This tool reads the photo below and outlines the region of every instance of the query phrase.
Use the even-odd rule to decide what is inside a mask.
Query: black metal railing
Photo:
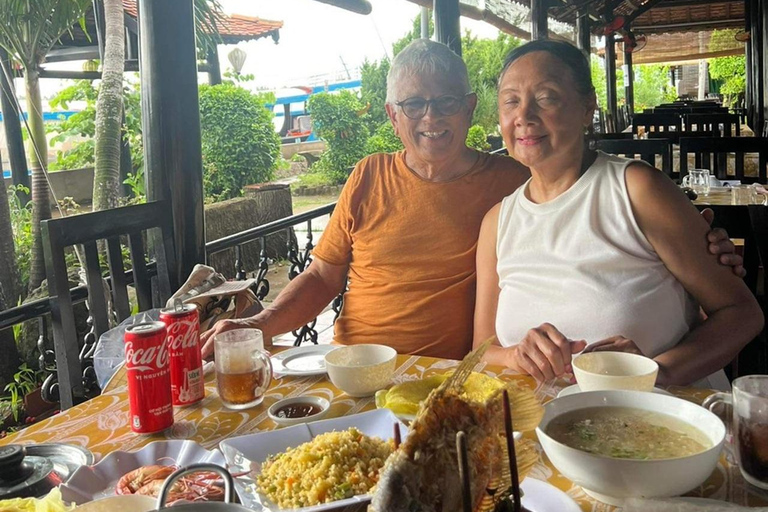
[[[246,279],[250,271],[256,279],[253,291],[261,301],[269,295],[271,288],[267,278],[270,262],[266,252],[266,236],[282,232],[288,232],[288,259],[291,265],[289,269],[289,278],[293,279],[306,269],[312,259],[312,251],[314,247],[314,237],[312,229],[312,220],[332,213],[336,203],[332,203],[316,209],[274,221],[267,224],[236,233],[210,242],[206,244],[206,252],[207,256],[230,249],[235,249],[235,275],[238,280]],[[39,352],[38,367],[49,377],[55,374],[56,368],[54,353],[48,339],[48,316],[51,311],[51,299],[45,297],[0,312],[0,331],[36,319],[39,332],[37,346]],[[260,252],[258,268],[253,269],[244,269],[242,251],[243,245],[255,241],[260,242]],[[306,341],[317,343],[317,334],[314,320],[294,333],[296,346]],[[87,303],[88,293],[85,284],[70,289],[73,304]],[[292,232],[293,228],[304,223],[307,227],[307,240],[301,248]],[[332,307],[337,316],[342,306],[341,295],[334,300]],[[133,282],[133,275],[130,270],[125,273],[125,279],[129,284]],[[156,274],[155,264],[150,264],[147,269],[151,277]],[[52,401],[56,400],[55,389],[51,389],[46,398]]]
[[[235,249],[235,275],[238,280],[246,280],[248,273],[243,265],[243,245],[257,241],[260,245],[259,262],[257,268],[251,271],[256,281],[252,289],[259,300],[264,300],[269,294],[271,287],[267,277],[269,269],[269,260],[266,249],[266,237],[287,231],[287,252],[290,265],[288,275],[291,281],[308,267],[312,260],[312,251],[314,247],[314,237],[312,227],[312,220],[332,213],[337,203],[330,204],[299,214],[281,219],[206,243],[206,254],[209,259],[211,255],[230,249]],[[292,333],[295,338],[294,345],[297,346],[306,341],[316,344],[318,337],[316,326],[316,318]],[[301,248],[292,228],[305,223],[307,227],[306,241]],[[331,304],[337,318],[343,304],[342,293]]]

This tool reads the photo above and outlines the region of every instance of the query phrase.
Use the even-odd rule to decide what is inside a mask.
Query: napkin
[[[753,508],[740,506],[730,503],[708,499],[688,499],[684,498],[664,499],[652,499],[630,498],[625,500],[623,506],[620,510],[623,512],[646,512],[650,511],[659,512],[768,512],[768,507],[757,507]]]

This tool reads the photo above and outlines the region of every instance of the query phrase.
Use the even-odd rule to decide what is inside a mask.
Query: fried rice
[[[342,432],[330,432],[317,436],[311,441],[269,457],[263,465],[257,479],[260,491],[281,508],[295,508],[315,505],[370,493],[378,482],[380,469],[393,450],[393,442],[366,436],[354,427]]]

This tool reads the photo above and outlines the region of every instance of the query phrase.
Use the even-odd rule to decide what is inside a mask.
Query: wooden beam
[[[91,46],[82,46],[59,48],[53,49],[48,52],[45,59],[46,63],[55,62],[62,62],[82,60],[100,59],[100,51],[98,45],[93,45]]]
[[[503,32],[527,41],[531,40],[531,33],[510,23],[506,20],[494,14],[486,9],[484,10],[460,2],[459,7],[461,16],[480,21],[483,21],[493,26]],[[433,4],[433,0],[408,0],[412,3],[425,7],[432,8]],[[567,40],[568,39],[550,30],[548,38],[553,39]]]
[[[736,19],[693,22],[686,22],[667,24],[659,24],[636,26],[632,28],[636,31],[645,33],[674,32],[678,32],[682,29],[689,29],[693,30],[697,29],[716,28],[732,28],[730,27],[741,28],[744,22],[743,18]]]

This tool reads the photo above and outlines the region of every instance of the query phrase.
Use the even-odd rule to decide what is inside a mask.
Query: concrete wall
[[[294,154],[301,153],[313,153],[318,154],[325,150],[325,142],[321,140],[299,143],[283,144],[281,146],[282,157],[289,160]]]
[[[66,197],[72,197],[74,201],[80,204],[90,204],[92,200],[93,182],[93,168],[84,168],[82,169],[55,171],[49,173],[52,188],[58,199]],[[5,181],[6,188],[12,185],[11,178],[6,178]]]

